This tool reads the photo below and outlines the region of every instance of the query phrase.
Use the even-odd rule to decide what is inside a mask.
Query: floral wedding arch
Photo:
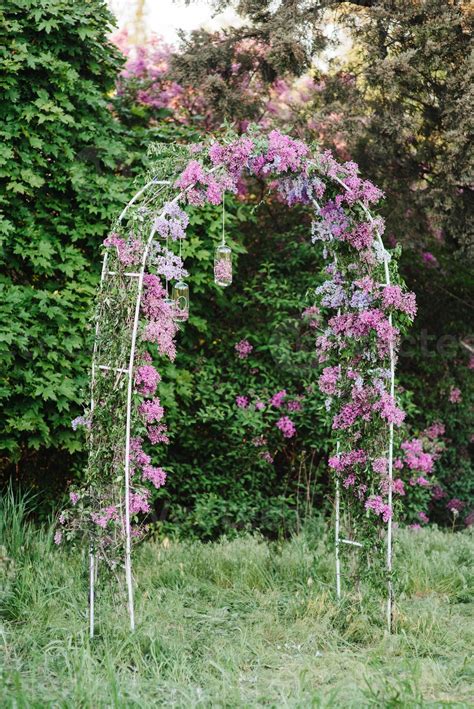
[[[321,372],[319,384],[332,415],[334,454],[329,460],[335,487],[335,569],[337,598],[341,596],[341,560],[351,548],[367,560],[371,574],[385,586],[387,595],[386,616],[389,630],[392,616],[392,524],[397,495],[403,494],[403,482],[396,478],[394,466],[394,437],[405,416],[396,401],[395,381],[396,352],[401,331],[408,326],[416,311],[414,294],[404,292],[398,273],[395,252],[389,253],[382,241],[384,221],[370,211],[384,195],[370,182],[359,177],[356,163],[339,164],[328,151],[322,152],[275,130],[267,134],[252,125],[244,135],[227,134],[224,140],[189,146],[155,146],[156,161],[148,180],[125,207],[106,240],[96,309],[90,409],[72,423],[86,428],[89,450],[84,486],[70,492],[71,506],[61,514],[56,543],[86,532],[90,542],[90,636],[94,635],[94,600],[98,557],[117,567],[116,557],[123,554],[131,630],[135,625],[131,553],[133,540],[141,535],[139,521],[150,509],[150,491],[165,484],[166,471],[154,465],[144,447],[168,443],[163,407],[156,394],[161,378],[150,353],[173,360],[176,354],[175,334],[188,315],[189,301],[181,250],[188,223],[186,205],[221,204],[226,192],[236,192],[243,177],[266,180],[288,206],[305,205],[311,214],[311,241],[324,241],[325,281],[315,292],[314,308],[327,322],[314,341]],[[214,267],[215,282],[224,287],[232,280],[231,252],[223,243],[217,246]]]

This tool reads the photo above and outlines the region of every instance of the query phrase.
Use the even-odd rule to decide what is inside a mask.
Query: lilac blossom
[[[82,415],[75,418],[71,421],[71,426],[74,431],[76,431],[79,426],[89,429],[91,428],[91,423],[90,419]]]
[[[144,364],[146,365],[141,365],[136,369],[134,381],[136,390],[143,396],[153,396],[156,390],[158,384],[161,380],[161,376],[152,364]]]
[[[384,503],[380,496],[371,496],[366,500],[365,505],[365,509],[374,511],[377,516],[381,516],[384,522],[388,522],[392,515],[392,510],[390,506]]]
[[[247,409],[249,405],[249,400],[247,396],[240,395],[235,398],[236,405],[240,408],[243,409]]]
[[[235,344],[234,348],[237,354],[240,359],[245,359],[252,353],[253,347],[248,340],[244,339]]]
[[[283,404],[284,399],[286,398],[287,394],[286,390],[281,390],[273,395],[270,399],[269,402],[270,405],[276,408],[280,408]]]
[[[292,438],[296,433],[296,428],[292,420],[287,416],[282,416],[276,423],[277,428],[280,430],[285,438]]]

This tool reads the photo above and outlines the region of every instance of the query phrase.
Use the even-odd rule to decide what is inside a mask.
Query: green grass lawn
[[[252,536],[213,544],[148,542],[134,555],[138,630],[130,636],[123,592],[115,581],[102,574],[97,609],[97,638],[91,643],[87,635],[87,558],[53,548],[52,531],[26,525],[17,506],[15,513],[7,503],[0,524],[2,551],[2,675],[0,693],[2,707],[293,707],[474,707],[474,674],[471,654],[474,647],[473,578],[474,536],[468,532],[454,534],[433,530],[400,532],[396,564],[400,578],[394,632],[390,637],[384,632],[382,599],[376,597],[361,603],[353,594],[337,604],[333,591],[333,563],[324,534],[317,525],[290,541],[272,544]]]

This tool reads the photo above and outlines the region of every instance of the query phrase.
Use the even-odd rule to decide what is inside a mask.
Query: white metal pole
[[[95,623],[94,615],[95,599],[95,558],[94,551],[92,543],[90,547],[89,560],[89,635],[91,639],[94,637]]]
[[[392,572],[392,514],[388,520],[387,537],[387,626],[390,634],[392,627],[392,613],[393,595]],[[390,422],[389,431],[388,474],[389,481],[388,500],[388,505],[392,510],[393,494],[392,488],[393,478],[393,460],[394,438],[394,424]],[[390,349],[391,395],[394,400],[395,394],[395,357],[392,343]],[[391,325],[392,319],[390,314],[390,323]]]
[[[340,553],[340,481],[336,474],[335,507],[335,553],[336,575],[336,595],[339,600],[341,597],[341,576]],[[337,452],[339,452],[339,442],[337,445]]]
[[[94,629],[95,617],[94,611],[95,595],[95,585],[97,574],[94,546],[91,540],[90,546],[89,559],[89,571],[90,575],[89,592],[89,632],[91,640],[94,636],[95,627]],[[95,334],[93,348],[91,374],[91,390],[90,411],[91,421],[95,405],[94,394],[94,387],[96,371],[96,367],[95,363],[97,352],[97,342],[99,331],[99,320],[96,321]],[[108,256],[106,251],[103,258],[100,282],[100,286],[103,283],[107,267]],[[93,434],[91,433],[91,439]]]
[[[391,633],[392,627],[393,594],[392,573],[392,537],[393,525],[392,514],[390,514],[387,525],[386,565],[387,575],[387,598],[386,615],[388,632]],[[393,492],[392,488],[393,478],[393,460],[394,438],[394,425],[391,421],[389,425],[388,471],[388,505],[392,511],[393,497]],[[395,399],[395,354],[392,340],[389,347],[390,367],[390,392],[393,402]],[[384,251],[384,264],[386,284],[388,286],[391,282],[388,258],[388,254]],[[380,234],[377,232],[380,245],[383,247],[383,243]],[[392,325],[392,316],[390,313],[389,318],[389,324]]]

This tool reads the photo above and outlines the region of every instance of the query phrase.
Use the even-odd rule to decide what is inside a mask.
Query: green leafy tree
[[[121,176],[128,164],[124,132],[107,105],[122,60],[118,50],[106,39],[113,20],[102,0],[75,3],[68,0],[5,0],[0,10],[0,83],[4,97],[0,109],[1,252],[0,301],[2,332],[0,339],[1,372],[0,400],[2,429],[0,443],[4,469],[10,470],[11,460],[16,463],[17,475],[25,482],[31,474],[41,475],[41,468],[64,472],[69,457],[80,445],[70,426],[87,383],[90,357],[88,312],[100,272],[99,246],[110,221],[131,190],[130,178]]]

